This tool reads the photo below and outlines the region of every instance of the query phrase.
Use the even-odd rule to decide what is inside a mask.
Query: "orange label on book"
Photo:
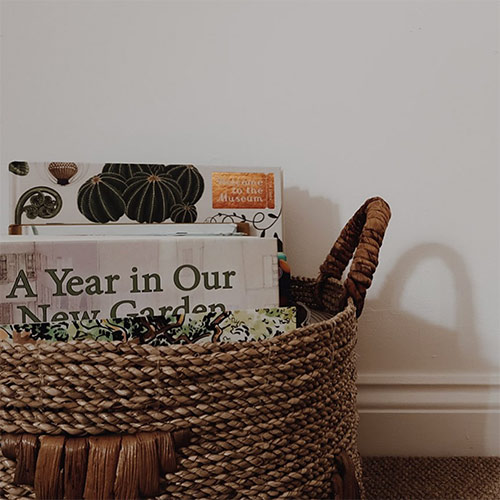
[[[225,209],[232,208],[238,208],[243,209],[248,208],[275,209],[274,179],[274,174],[259,173],[251,172],[247,173],[235,172],[212,172],[212,207]]]

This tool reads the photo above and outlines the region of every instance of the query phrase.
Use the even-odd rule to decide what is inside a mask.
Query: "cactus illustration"
[[[161,164],[141,164],[119,163],[107,163],[103,166],[102,173],[116,173],[123,176],[127,180],[129,179],[138,173],[145,172],[150,174],[157,173],[162,173],[165,169],[165,165]]]
[[[176,223],[194,223],[197,218],[197,211],[195,206],[182,203],[173,206],[170,216],[171,220]]]
[[[126,186],[125,178],[118,174],[112,173],[102,173],[94,176],[85,182],[80,188],[78,192],[77,202],[80,212],[89,220],[93,222],[102,223],[113,221],[117,221],[125,212],[125,202],[123,196]]]
[[[136,174],[127,181],[127,188],[123,194],[123,196],[126,201],[126,213],[129,218],[136,221],[149,223],[156,222],[162,222],[169,218],[172,207],[180,202],[182,198],[182,193],[179,184],[169,176],[163,173],[151,173],[141,172]]]
[[[177,181],[181,188],[182,192],[182,201],[193,206],[201,197],[204,190],[204,181],[202,176],[196,167],[192,165],[167,165],[166,170],[167,175]]]

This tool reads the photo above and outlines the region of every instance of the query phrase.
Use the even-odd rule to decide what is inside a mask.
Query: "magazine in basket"
[[[277,254],[277,242],[275,238],[243,237],[207,237],[199,236],[165,237],[145,236],[140,238],[111,236],[107,237],[87,237],[9,236],[0,240],[0,324],[35,323],[143,316],[158,316],[275,307],[279,305]]]
[[[280,168],[243,168],[183,165],[60,162],[34,162],[14,161],[9,164],[9,178],[11,194],[11,224],[15,226],[28,223],[40,224],[47,223],[75,224],[96,223],[159,223],[163,222],[184,223],[202,222],[221,223],[249,223],[250,235],[282,237],[282,174]]]

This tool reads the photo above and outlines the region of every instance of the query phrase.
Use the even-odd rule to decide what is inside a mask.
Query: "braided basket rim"
[[[101,351],[129,351],[141,356],[159,354],[163,357],[167,356],[172,357],[180,355],[184,356],[188,352],[194,355],[225,353],[251,351],[256,345],[272,347],[287,343],[295,338],[304,337],[311,333],[315,333],[333,328],[337,325],[342,323],[356,310],[353,299],[349,297],[344,308],[329,318],[322,321],[311,323],[274,337],[258,340],[254,340],[243,342],[210,342],[154,346],[147,344],[137,344],[126,341],[103,341],[87,339],[83,340],[57,341],[48,342],[43,340],[21,344],[17,344],[7,340],[0,340],[0,346],[2,350],[36,351],[41,349],[46,352],[55,351],[60,352],[66,349],[71,349],[75,346],[87,347],[90,351],[94,349]],[[316,280],[309,278],[293,277],[304,285],[316,284]],[[330,282],[342,288],[342,283],[330,277]]]

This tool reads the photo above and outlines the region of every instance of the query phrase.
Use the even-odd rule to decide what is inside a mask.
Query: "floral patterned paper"
[[[132,317],[98,320],[70,321],[66,322],[21,324],[0,326],[0,340],[8,340],[15,343],[34,343],[38,341],[59,341],[64,342],[74,340],[125,341],[155,346],[211,342],[236,342],[262,340],[289,332],[296,328],[296,310],[293,306],[279,308],[265,308],[254,310],[247,310],[164,316],[146,317]]]

